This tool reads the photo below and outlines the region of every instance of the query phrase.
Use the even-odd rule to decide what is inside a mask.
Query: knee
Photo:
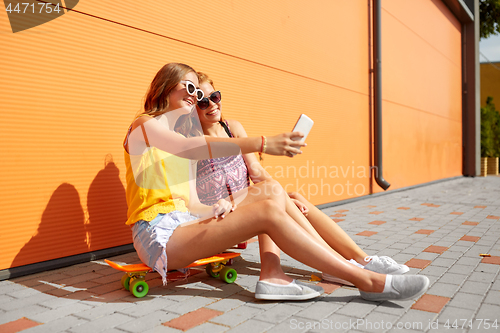
[[[273,200],[284,200],[286,195],[286,193],[280,183],[273,179],[269,180],[267,180],[263,182],[262,183],[262,189],[267,198]]]
[[[281,223],[286,220],[286,213],[282,206],[273,200],[262,200],[260,208],[260,212],[262,215],[262,221],[269,225],[269,224],[274,225],[277,223]]]

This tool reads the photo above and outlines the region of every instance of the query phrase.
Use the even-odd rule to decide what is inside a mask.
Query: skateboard
[[[106,259],[104,261],[110,266],[115,269],[125,272],[121,279],[121,283],[124,288],[132,293],[136,297],[140,298],[146,296],[149,290],[149,287],[145,280],[146,273],[154,271],[149,267],[143,263],[139,264],[122,265]],[[200,259],[185,267],[188,268],[206,265],[205,269],[208,275],[215,278],[219,277],[219,278],[227,283],[233,283],[237,277],[237,273],[235,269],[225,266],[234,258],[240,256],[240,253],[222,253],[211,257]]]

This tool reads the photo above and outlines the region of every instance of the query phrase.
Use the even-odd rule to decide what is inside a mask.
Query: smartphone
[[[310,119],[307,115],[303,114],[301,114],[296,123],[292,131],[292,132],[299,131],[303,133],[305,135],[302,138],[298,137],[293,138],[293,140],[299,141],[304,142],[309,133],[314,123],[312,119]]]

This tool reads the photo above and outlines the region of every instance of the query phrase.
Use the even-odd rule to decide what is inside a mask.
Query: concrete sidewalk
[[[311,301],[295,302],[266,302],[254,300],[253,293],[259,274],[258,242],[251,243],[233,267],[238,271],[238,278],[234,284],[227,284],[209,277],[204,271],[162,287],[158,273],[147,274],[150,290],[149,295],[139,300],[122,288],[120,282],[122,274],[100,261],[96,261],[0,282],[0,332],[111,332],[281,332],[500,332],[500,178],[491,176],[484,178],[459,178],[413,189],[365,199],[323,210],[330,216],[370,255],[387,255],[411,267],[410,274],[424,274],[430,278],[432,285],[418,301],[370,302],[360,299],[358,289],[317,281],[325,290],[325,295]],[[316,270],[302,264],[283,254],[282,263],[286,272],[294,278],[309,280],[312,274],[322,276]],[[130,263],[138,262],[137,256],[133,253],[109,259],[114,261]],[[479,254],[491,254],[483,259]]]

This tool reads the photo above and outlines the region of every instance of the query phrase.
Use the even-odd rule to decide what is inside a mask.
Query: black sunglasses
[[[221,92],[219,91],[215,91],[207,98],[208,97],[204,97],[197,102],[198,107],[202,110],[204,110],[208,108],[210,104],[210,100],[211,101],[216,104],[220,102],[221,100]]]

